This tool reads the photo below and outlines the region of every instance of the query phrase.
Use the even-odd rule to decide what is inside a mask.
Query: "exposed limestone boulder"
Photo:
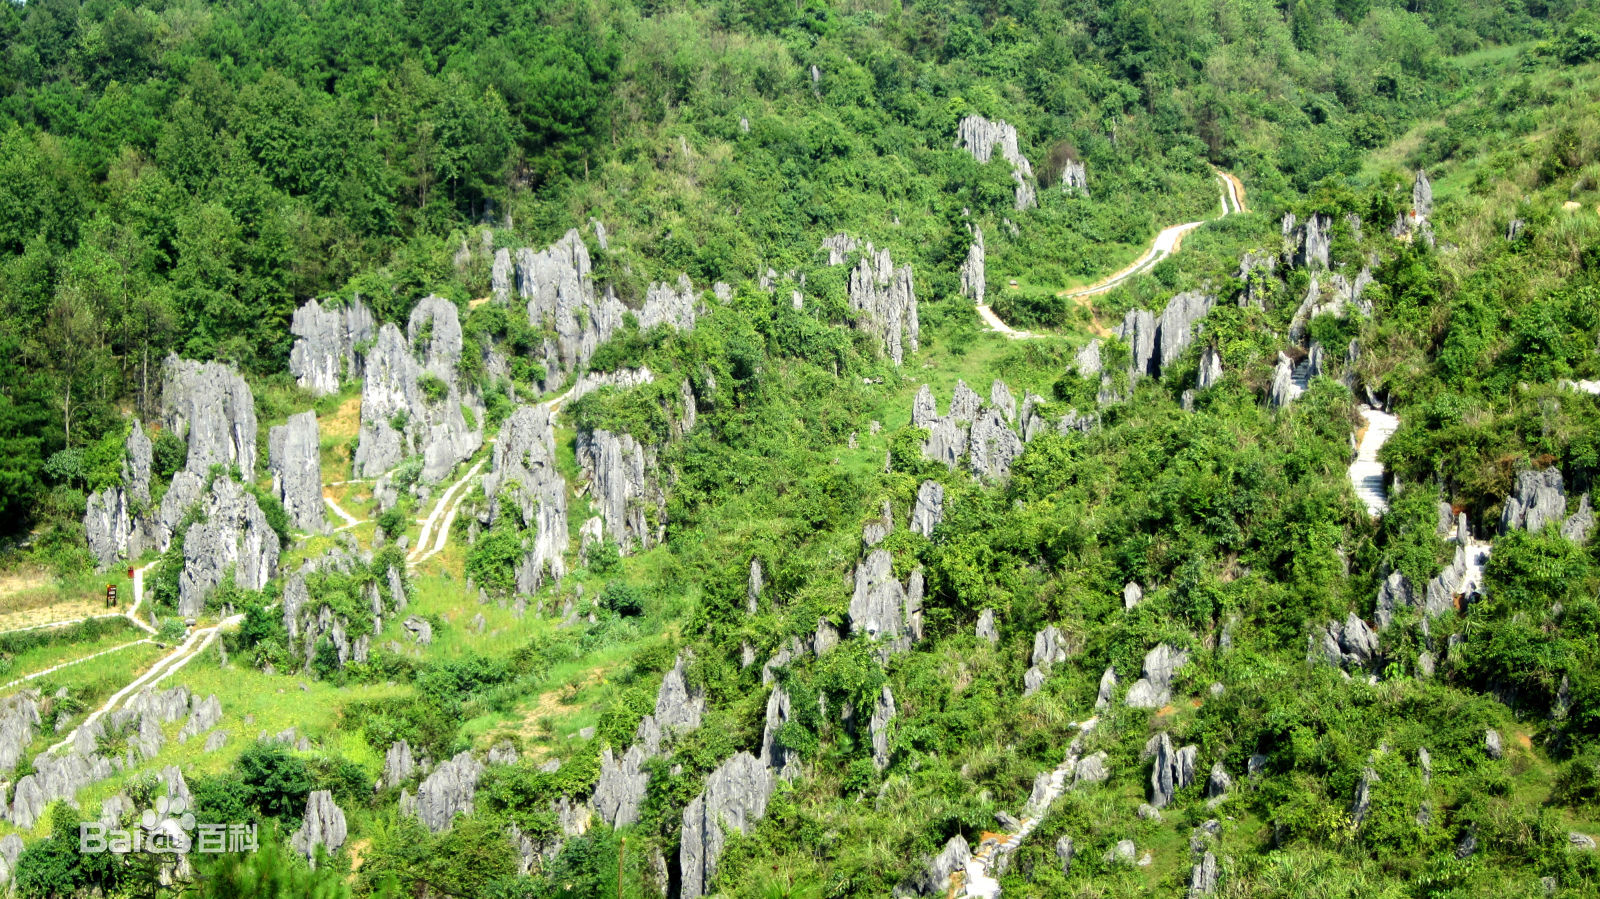
[[[791,780],[800,773],[799,754],[782,742],[779,731],[794,718],[791,698],[786,690],[781,686],[774,689],[769,696],[759,758],[775,775],[784,780]]]
[[[1008,423],[1014,421],[1016,416],[1016,404],[1008,386],[1002,381],[997,379],[992,382],[991,388],[990,405],[1003,413]]]
[[[869,549],[878,545],[893,531],[894,519],[889,501],[883,500],[881,515],[876,518],[867,520],[863,527],[863,549]]]
[[[292,318],[290,330],[296,339],[290,352],[289,369],[299,385],[320,396],[337,393],[342,381],[360,380],[364,375],[365,347],[369,346],[375,333],[375,324],[371,312],[358,297],[342,305],[332,298],[323,303],[313,299],[297,309]]]
[[[1269,404],[1274,408],[1282,408],[1287,406],[1300,396],[1302,389],[1295,383],[1294,374],[1295,365],[1287,355],[1280,351],[1277,360],[1268,395]]]
[[[615,387],[623,390],[654,383],[654,373],[647,367],[641,366],[637,368],[626,368],[608,372],[589,371],[580,376],[566,394],[566,402],[570,404],[603,387]]]
[[[1328,269],[1332,222],[1331,216],[1319,213],[1312,214],[1303,225],[1297,226],[1296,217],[1291,213],[1284,216],[1281,229],[1285,242],[1285,254],[1291,264],[1299,267],[1324,270]]]
[[[169,355],[164,364],[162,399],[163,417],[166,428],[188,444],[186,470],[205,477],[213,465],[237,466],[246,482],[255,478],[257,423],[252,392],[243,378],[229,366],[215,362],[199,363]]]
[[[505,305],[509,304],[514,273],[513,265],[509,249],[501,248],[495,252],[491,266],[491,297],[497,305]]]
[[[492,526],[501,514],[515,514],[525,535],[522,559],[516,569],[516,587],[519,593],[532,593],[546,581],[558,581],[565,573],[565,553],[569,544],[566,485],[556,465],[553,425],[548,407],[541,405],[520,405],[504,423],[496,443],[490,472],[483,477],[483,491],[491,500],[486,511],[486,524]]]
[[[973,226],[973,242],[959,272],[961,296],[974,299],[977,305],[985,305],[986,281],[986,260],[984,240],[981,227]]]
[[[756,614],[761,593],[764,587],[764,576],[759,558],[751,558],[747,583],[746,606],[748,614]]]
[[[1097,338],[1091,340],[1077,351],[1074,358],[1076,370],[1081,377],[1092,379],[1099,377],[1102,371],[1101,350],[1101,341]]]
[[[196,616],[204,607],[205,601],[231,569],[236,585],[247,590],[261,590],[275,574],[280,552],[280,543],[253,496],[228,477],[217,477],[205,502],[204,519],[190,528],[183,542],[184,566],[179,578],[179,614],[186,616]]]
[[[301,828],[291,837],[291,846],[294,851],[307,859],[314,869],[316,865],[316,848],[321,845],[329,856],[336,853],[346,840],[348,832],[344,813],[334,801],[331,792],[326,790],[310,792]]]
[[[933,480],[925,480],[919,487],[910,520],[910,530],[925,537],[931,537],[932,532],[942,520],[945,489],[942,484]]]
[[[1199,389],[1207,389],[1217,384],[1222,380],[1224,373],[1221,356],[1214,346],[1208,346],[1202,351],[1197,378],[1197,385]]]
[[[1206,797],[1214,799],[1226,796],[1232,787],[1232,780],[1220,761],[1214,764],[1206,783]]]
[[[1021,439],[1008,425],[1001,409],[991,405],[980,412],[971,427],[969,442],[970,466],[974,473],[990,478],[1001,479],[1009,476],[1011,464],[1023,451],[1024,445]]]
[[[409,616],[401,625],[418,645],[426,646],[431,644],[433,636],[431,624],[425,619],[418,616]]]
[[[1351,809],[1352,820],[1359,827],[1371,809],[1371,785],[1382,781],[1377,772],[1369,766],[1364,772],[1362,778],[1358,781],[1356,793]]]
[[[217,730],[208,735],[203,747],[205,752],[214,752],[222,748],[226,743],[229,736],[227,731]]]
[[[1562,524],[1566,516],[1566,497],[1560,469],[1550,468],[1539,471],[1524,471],[1517,474],[1514,493],[1507,499],[1501,518],[1502,534],[1514,529],[1525,529],[1532,532],[1540,531],[1548,524]]]
[[[370,478],[380,476],[414,453],[424,456],[420,482],[430,485],[443,479],[456,464],[471,456],[482,445],[484,410],[474,395],[463,393],[457,372],[463,345],[458,311],[453,302],[429,295],[412,310],[405,335],[391,323],[383,326],[367,359],[361,411],[361,427],[355,462],[359,475]],[[474,425],[469,428],[463,406],[472,413]]]
[[[597,297],[591,274],[591,258],[577,229],[571,229],[553,245],[540,252],[525,248],[515,254],[518,295],[525,301],[528,320],[535,328],[549,328],[555,336],[545,339],[543,351],[548,377],[544,386],[548,389],[559,385],[568,374],[585,364],[599,345],[622,327],[626,308],[609,289]]]
[[[1196,292],[1184,292],[1171,298],[1162,312],[1157,324],[1156,338],[1159,349],[1158,357],[1160,370],[1165,370],[1175,362],[1192,342],[1199,329],[1200,322],[1212,309],[1216,301],[1215,295]]]
[[[1151,311],[1142,309],[1132,309],[1125,313],[1123,322],[1115,331],[1115,335],[1127,343],[1131,351],[1130,376],[1159,375],[1157,349],[1157,319]]]
[[[401,813],[415,815],[432,833],[438,833],[449,829],[456,814],[471,814],[477,785],[484,769],[483,763],[474,758],[469,751],[463,751],[452,759],[440,764],[420,783],[415,798],[402,793]]]
[[[920,329],[911,265],[895,266],[888,250],[878,250],[869,242],[859,242],[841,233],[825,240],[822,248],[829,252],[830,264],[837,265],[847,260],[850,254],[859,250],[861,254],[849,276],[848,295],[851,309],[856,315],[856,328],[879,338],[887,356],[898,366],[902,363],[906,352],[917,352]]]
[[[1594,513],[1591,506],[1589,494],[1585,494],[1580,497],[1578,508],[1563,523],[1560,530],[1562,535],[1573,542],[1581,543],[1586,541],[1594,526]]]
[[[597,814],[612,827],[621,827],[636,822],[645,797],[649,776],[643,767],[646,761],[669,754],[665,744],[698,728],[704,711],[705,701],[703,691],[689,688],[684,680],[688,657],[680,654],[673,668],[668,671],[658,692],[654,713],[642,719],[636,730],[634,742],[619,759],[609,747],[602,752],[600,777],[595,788],[593,803]]]
[[[999,637],[995,621],[993,608],[986,608],[981,611],[976,627],[976,635],[979,639],[984,640],[992,645],[998,642]]]
[[[1085,164],[1081,161],[1068,159],[1059,174],[1059,184],[1062,191],[1070,195],[1090,196],[1087,181]]]
[[[850,632],[864,634],[868,640],[885,643],[888,652],[898,652],[908,648],[914,638],[913,625],[921,604],[921,579],[918,572],[913,572],[905,587],[894,576],[892,558],[888,551],[880,548],[872,550],[855,568],[854,589],[848,612]]]
[[[191,696],[191,708],[188,720],[178,734],[178,741],[183,744],[189,739],[206,732],[217,726],[222,721],[222,709],[220,701],[214,693],[202,700],[199,696]]]
[[[630,435],[600,431],[580,431],[577,437],[577,460],[590,480],[592,501],[599,509],[607,537],[617,543],[624,554],[656,545],[664,534],[664,516],[665,496],[655,479],[655,451],[650,447],[641,445]]]
[[[14,770],[34,738],[41,722],[38,704],[39,697],[37,691],[24,691],[0,701],[0,773],[8,775]],[[4,795],[0,795],[1,803]]]
[[[708,776],[705,791],[688,805],[683,814],[679,854],[682,899],[695,899],[708,893],[715,880],[716,869],[727,840],[726,828],[743,834],[764,815],[775,784],[773,774],[761,761],[747,753],[739,753],[725,762]]]
[[[1095,708],[1099,710],[1109,707],[1112,696],[1118,682],[1113,666],[1108,666],[1100,679]]]
[[[1380,586],[1375,606],[1375,612],[1379,631],[1386,630],[1392,622],[1394,613],[1399,610],[1409,608],[1420,608],[1421,604],[1410,582],[1399,570],[1391,573]]]
[[[1014,205],[1017,210],[1024,210],[1035,206],[1037,202],[1033,173],[1030,162],[1020,153],[1016,128],[1000,119],[992,122],[979,115],[969,115],[960,122],[955,146],[971,153],[978,162],[987,164],[996,152],[1012,166],[1014,179],[1017,185]]]
[[[391,745],[386,753],[384,767],[383,784],[390,788],[397,787],[410,778],[416,769],[411,748],[406,740],[401,740]]]
[[[1342,625],[1336,621],[1331,622],[1314,634],[1313,659],[1320,657],[1315,654],[1319,651],[1321,659],[1334,666],[1356,671],[1368,669],[1378,657],[1379,643],[1377,634],[1352,611]]]
[[[1048,430],[1049,425],[1041,411],[1046,402],[1044,398],[1030,392],[1026,392],[1018,416],[1018,428],[1023,441],[1027,443]]]
[[[103,569],[120,559],[136,559],[148,549],[162,548],[157,515],[149,508],[154,445],[137,419],[132,422],[126,442],[120,483],[90,494],[87,501],[84,523],[89,549]]]
[[[1486,753],[1490,759],[1497,760],[1504,758],[1504,752],[1502,739],[1497,730],[1491,728],[1486,730],[1484,743]]]
[[[1175,750],[1169,736],[1163,732],[1153,739],[1154,747],[1151,780],[1150,802],[1157,810],[1170,804],[1176,791],[1192,785],[1195,780],[1195,764],[1199,747],[1192,745]]]
[[[1145,594],[1143,587],[1135,581],[1130,581],[1123,587],[1122,596],[1125,610],[1131,610],[1137,607],[1139,603],[1143,601]]]
[[[283,505],[291,528],[308,533],[323,533],[327,528],[322,490],[318,422],[314,412],[306,411],[289,417],[285,424],[270,428],[268,462],[273,481],[273,494]]]
[[[1074,769],[1073,785],[1101,783],[1109,779],[1110,773],[1107,765],[1108,757],[1106,752],[1100,751],[1078,760]]]
[[[1215,855],[1208,850],[1193,867],[1191,873],[1188,891],[1188,899],[1196,899],[1196,897],[1213,895],[1216,891],[1218,880],[1218,868]]]
[[[1236,301],[1240,308],[1264,309],[1266,296],[1269,292],[1269,284],[1276,271],[1278,257],[1270,253],[1249,251],[1241,259],[1240,267],[1235,277],[1243,284],[1243,288]]]
[[[1143,661],[1142,677],[1131,686],[1125,700],[1127,706],[1137,708],[1159,708],[1167,704],[1170,698],[1171,683],[1175,673],[1185,665],[1188,659],[1188,652],[1162,643],[1146,654]]]
[[[895,889],[893,894],[896,899],[904,897],[941,897],[948,894],[950,878],[955,872],[964,871],[972,855],[969,845],[963,836],[958,833],[949,840],[939,854],[926,862],[923,868],[912,878]]]
[[[1416,175],[1412,192],[1412,209],[1420,219],[1430,219],[1434,204],[1432,187],[1425,170],[1419,169]]]
[[[519,755],[513,744],[508,740],[500,740],[492,746],[485,759],[486,765],[499,765],[514,764],[519,760]]]
[[[895,701],[889,686],[884,685],[874,707],[874,711],[869,723],[869,731],[873,752],[874,765],[880,772],[888,766],[890,752],[888,728],[896,713]]]

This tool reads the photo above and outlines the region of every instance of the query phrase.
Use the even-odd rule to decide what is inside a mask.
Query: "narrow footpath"
[[[1356,459],[1349,465],[1349,476],[1357,495],[1366,507],[1371,516],[1376,517],[1388,511],[1388,498],[1384,482],[1385,468],[1377,457],[1379,451],[1398,429],[1400,420],[1394,415],[1363,405],[1359,411],[1367,426],[1359,445]]]

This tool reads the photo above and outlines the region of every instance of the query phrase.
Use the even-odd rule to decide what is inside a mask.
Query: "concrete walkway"
[[[1379,516],[1388,510],[1387,492],[1384,482],[1385,468],[1377,458],[1379,450],[1398,429],[1400,420],[1395,416],[1363,405],[1359,411],[1367,426],[1359,445],[1356,459],[1349,465],[1349,476],[1356,492],[1371,516]]]

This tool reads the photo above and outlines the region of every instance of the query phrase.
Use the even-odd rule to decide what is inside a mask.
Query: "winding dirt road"
[[[1185,236],[1205,224],[1208,219],[1169,226],[1158,233],[1149,249],[1127,267],[1093,284],[1063,292],[1060,296],[1069,299],[1096,295],[1107,292],[1133,277],[1148,270],[1178,250]],[[1243,185],[1236,176],[1217,170],[1216,176],[1221,188],[1221,217],[1245,210]],[[991,331],[1003,334],[1011,339],[1025,339],[1041,336],[1034,333],[1011,328],[988,305],[978,305],[977,310]]]

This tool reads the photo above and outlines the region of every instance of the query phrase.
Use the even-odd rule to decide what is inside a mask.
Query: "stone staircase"
[[[1349,476],[1357,494],[1372,516],[1382,515],[1388,508],[1387,492],[1384,483],[1385,468],[1377,457],[1379,450],[1398,429],[1399,421],[1396,416],[1363,405],[1359,412],[1368,425],[1359,445],[1356,458],[1349,467]],[[1295,370],[1297,376],[1304,363]]]

